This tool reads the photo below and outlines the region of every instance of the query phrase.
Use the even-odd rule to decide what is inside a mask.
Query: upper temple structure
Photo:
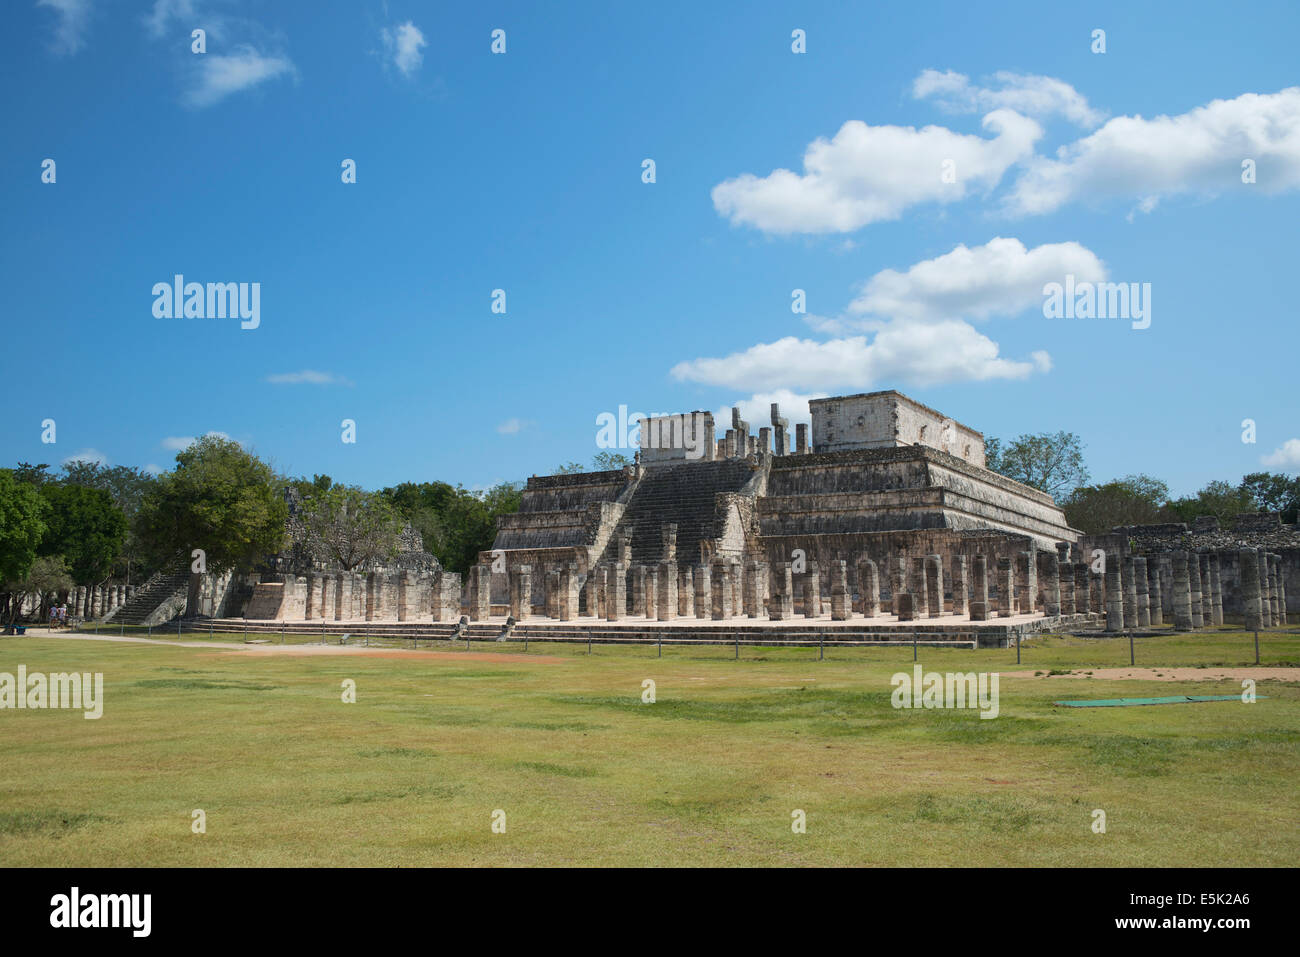
[[[637,465],[623,470],[530,478],[519,513],[503,519],[493,550],[510,564],[528,562],[535,570],[574,561],[583,570],[614,560],[623,546],[631,563],[662,560],[662,525],[676,525],[676,563],[690,566],[722,557],[780,563],[796,548],[819,563],[938,554],[948,557],[990,536],[1007,555],[1034,545],[1047,548],[1078,538],[1050,496],[985,469],[984,435],[895,391],[811,400],[811,428],[797,424],[794,436],[776,404],[771,407],[771,423],[754,431],[733,409],[730,428],[720,435],[711,413],[697,412],[643,419]]]

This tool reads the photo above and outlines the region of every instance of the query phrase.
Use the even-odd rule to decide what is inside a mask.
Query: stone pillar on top
[[[770,411],[771,423],[774,430],[774,439],[775,443],[774,454],[778,456],[783,456],[789,453],[789,420],[780,415],[778,403],[771,403]]]

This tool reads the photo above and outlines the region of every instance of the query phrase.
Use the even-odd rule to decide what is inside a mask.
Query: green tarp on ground
[[[1113,707],[1222,701],[1241,701],[1241,694],[1233,695],[1209,695],[1131,698],[1055,701],[1054,705],[1069,707]],[[1259,695],[1257,701],[1266,697]]]

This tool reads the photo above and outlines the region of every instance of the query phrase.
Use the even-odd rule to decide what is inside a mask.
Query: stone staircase
[[[755,466],[746,459],[730,459],[710,462],[702,461],[647,469],[628,503],[603,560],[611,560],[616,541],[623,533],[631,533],[631,561],[635,564],[653,563],[662,559],[662,525],[670,523],[677,524],[677,556],[680,564],[697,564],[700,559],[700,542],[718,537],[721,531],[715,528],[715,497],[720,492],[740,492],[755,474]]]
[[[174,617],[173,607],[179,598],[181,612],[183,611],[190,578],[188,567],[183,565],[181,569],[170,573],[158,572],[136,590],[132,597],[105,616],[103,620],[125,625],[154,625]]]

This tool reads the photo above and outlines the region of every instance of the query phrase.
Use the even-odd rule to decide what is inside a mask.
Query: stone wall
[[[918,444],[943,451],[982,469],[986,464],[983,434],[895,391],[871,393],[809,400],[812,422],[812,451],[821,452],[902,447]]]
[[[985,529],[1032,535],[1041,547],[1050,548],[1058,541],[1073,541],[1079,533],[1068,526],[1063,513],[1048,495],[944,453],[916,445],[908,448],[871,449],[795,456],[772,460],[765,496],[758,500],[759,522],[764,535],[830,534],[935,528],[979,530]]]

